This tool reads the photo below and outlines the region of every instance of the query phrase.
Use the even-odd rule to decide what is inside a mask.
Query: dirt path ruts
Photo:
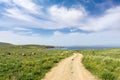
[[[61,61],[57,66],[52,69],[51,70],[51,71],[46,74],[44,78],[44,79],[41,80],[95,80],[94,76],[87,70],[86,70],[81,62],[83,57],[82,54],[76,53],[74,53],[73,56],[67,58]]]

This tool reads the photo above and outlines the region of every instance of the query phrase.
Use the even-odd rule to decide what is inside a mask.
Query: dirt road
[[[81,62],[83,57],[82,54],[76,53],[74,53],[73,56],[67,58],[61,61],[57,66],[52,69],[51,70],[51,71],[47,73],[43,80],[95,80],[94,76],[88,71],[86,70]]]

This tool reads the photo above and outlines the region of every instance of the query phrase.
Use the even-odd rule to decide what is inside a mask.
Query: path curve
[[[42,80],[95,80],[95,77],[87,70],[85,68],[82,63],[82,61],[83,55],[78,53],[74,53],[73,55],[63,60],[59,63],[58,64],[56,67],[52,68],[50,72],[48,72]]]

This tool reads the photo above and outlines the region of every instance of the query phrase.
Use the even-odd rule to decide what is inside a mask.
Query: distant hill
[[[44,45],[38,45],[34,44],[22,45],[14,45],[10,43],[0,42],[0,47],[7,48],[5,47],[9,48],[7,47],[12,48],[18,48],[23,49],[24,48],[31,49],[35,48],[33,49],[37,48],[41,48],[45,49],[50,48],[56,48],[54,46]]]
[[[33,44],[29,45],[18,45],[15,47],[26,48],[30,48],[28,49],[32,48],[30,49],[37,48],[45,48],[43,49],[50,48],[56,48],[54,46],[42,45],[36,45]]]
[[[0,47],[3,46],[12,46],[13,44],[2,42],[0,42]]]

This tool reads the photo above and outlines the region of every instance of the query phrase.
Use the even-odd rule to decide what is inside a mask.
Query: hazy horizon
[[[104,45],[109,45],[120,46],[120,0],[51,0],[4,0],[0,0],[0,42],[6,42],[14,44],[35,44],[44,45],[65,46],[85,46]]]
[[[6,42],[0,42],[1,43],[6,43],[16,45],[39,45],[52,46],[65,47],[120,47],[120,45],[118,44],[102,44],[90,45],[54,45],[42,44],[34,44],[30,43],[26,44],[18,44]]]

